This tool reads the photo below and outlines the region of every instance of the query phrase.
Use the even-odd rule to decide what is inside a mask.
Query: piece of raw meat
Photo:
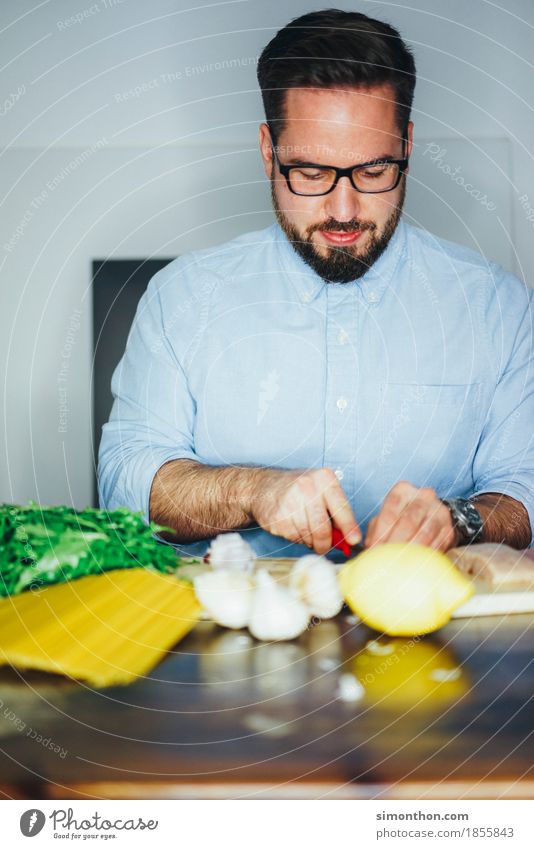
[[[534,589],[534,552],[530,549],[519,551],[501,543],[484,543],[450,549],[446,555],[451,558],[462,572],[476,579],[485,580],[492,588]]]

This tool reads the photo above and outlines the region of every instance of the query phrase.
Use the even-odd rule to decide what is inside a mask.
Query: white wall
[[[2,396],[5,421],[5,446],[0,455],[0,500],[21,502],[33,496],[46,503],[71,503],[80,508],[91,499],[91,349],[90,263],[93,257],[167,256],[226,240],[241,232],[265,226],[272,220],[269,195],[257,154],[257,125],[263,119],[254,64],[265,42],[293,16],[331,4],[295,2],[274,5],[248,0],[222,3],[118,0],[88,2],[5,0],[0,6],[2,71],[0,177],[2,182],[0,260],[0,361],[3,366]],[[417,144],[406,211],[411,220],[453,240],[474,246],[530,282],[534,279],[534,167],[532,155],[534,88],[534,4],[528,0],[508,0],[505,11],[483,0],[413,0],[407,10],[400,3],[358,2],[336,4],[393,22],[415,49],[419,74],[414,115]],[[68,26],[67,19],[80,12],[85,18]]]

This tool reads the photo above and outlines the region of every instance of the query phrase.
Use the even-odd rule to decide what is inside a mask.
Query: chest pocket
[[[427,486],[449,490],[459,489],[471,472],[472,461],[480,437],[481,403],[481,383],[448,385],[387,383],[380,386],[381,421],[382,427],[379,464],[383,466],[392,484],[399,480],[405,479],[418,486]]]

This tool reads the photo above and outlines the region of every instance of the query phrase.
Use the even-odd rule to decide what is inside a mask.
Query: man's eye
[[[325,179],[325,173],[317,170],[307,169],[294,169],[293,174],[296,177],[300,179],[313,180],[311,181]]]
[[[363,170],[363,176],[367,178],[376,178],[380,177],[384,175],[388,169],[388,166],[385,165],[381,166],[375,166],[371,168]]]

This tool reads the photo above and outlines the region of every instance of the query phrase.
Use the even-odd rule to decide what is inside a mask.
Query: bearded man
[[[505,541],[516,548],[531,545],[534,504],[534,373],[532,363],[532,297],[524,283],[474,252],[442,240],[408,223],[402,216],[413,136],[411,112],[416,77],[414,58],[394,28],[364,15],[330,9],[301,16],[279,31],[261,54],[257,72],[267,119],[259,128],[259,146],[277,220],[272,226],[175,260],[153,278],[140,304],[124,356],[113,377],[114,407],[103,432],[99,464],[100,498],[103,507],[127,506],[175,530],[174,541],[183,554],[203,555],[215,534],[239,529],[259,555],[281,557],[330,552],[334,526],[351,542],[413,541],[442,550],[476,541]]]

